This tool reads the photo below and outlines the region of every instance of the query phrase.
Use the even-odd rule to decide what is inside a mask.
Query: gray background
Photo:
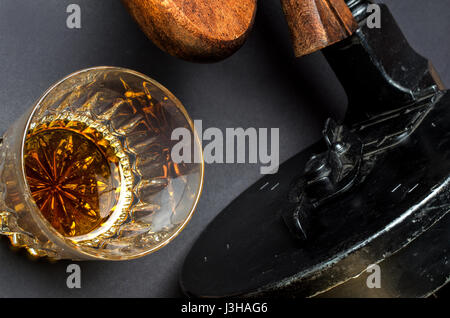
[[[101,65],[123,66],[143,72],[169,88],[184,104],[193,119],[203,119],[203,127],[280,127],[280,160],[284,161],[319,138],[323,121],[330,115],[341,119],[345,111],[346,99],[341,87],[321,54],[317,53],[297,60],[293,56],[287,29],[278,0],[260,0],[255,27],[249,40],[239,52],[225,61],[217,64],[199,65],[178,60],[158,50],[140,31],[118,0],[0,0],[0,133],[10,125],[53,83],[64,76],[79,69]],[[0,297],[110,297],[161,297],[180,296],[177,280],[182,261],[196,238],[208,223],[238,194],[260,178],[258,165],[207,165],[203,195],[192,220],[185,230],[170,244],[158,252],[137,260],[125,262],[80,262],[82,270],[82,289],[72,291],[66,287],[66,266],[71,262],[30,261],[23,252],[11,252],[6,239],[0,239]],[[450,85],[450,0],[386,0],[414,48],[431,59],[442,77],[445,84]],[[66,28],[66,6],[71,3],[80,4],[82,11],[82,30],[70,30]]]

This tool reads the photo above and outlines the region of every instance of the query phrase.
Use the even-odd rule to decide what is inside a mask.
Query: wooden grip
[[[206,62],[220,60],[234,53],[245,41],[253,24],[256,10],[256,0],[121,0],[147,36],[161,49],[175,56],[192,61]]]
[[[295,54],[298,57],[309,54],[349,37],[357,29],[358,25],[351,12],[344,0],[281,0],[283,8],[291,33]]]

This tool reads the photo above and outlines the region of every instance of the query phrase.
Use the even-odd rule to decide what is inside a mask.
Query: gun
[[[303,297],[323,296],[394,297],[418,297],[429,296],[446,284],[450,278],[449,248],[450,228],[449,201],[450,159],[450,97],[432,64],[411,48],[387,7],[368,0],[281,0],[292,38],[294,53],[299,57],[321,49],[345,89],[349,103],[345,119],[339,123],[330,118],[324,124],[323,139],[282,164],[276,174],[265,176],[238,197],[216,217],[197,240],[184,263],[180,280],[183,291],[188,295],[199,297],[250,296]],[[214,60],[228,56],[240,46],[225,47],[223,55],[216,50],[203,49],[186,54],[165,48],[173,54],[196,61],[198,57]],[[378,265],[385,278],[379,288],[371,289],[366,286],[367,269]],[[381,27],[372,27],[367,23],[373,6],[379,11]],[[231,9],[256,3],[252,1],[223,1]],[[217,1],[184,1],[188,6],[212,4]],[[253,20],[254,12],[247,10],[245,21]],[[126,4],[153,1],[125,0]],[[252,23],[247,23],[243,34],[247,35]]]

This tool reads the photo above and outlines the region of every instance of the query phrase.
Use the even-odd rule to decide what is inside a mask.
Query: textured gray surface
[[[280,127],[280,160],[284,161],[319,138],[323,120],[330,115],[341,118],[345,110],[346,98],[339,84],[321,54],[317,53],[299,60],[294,59],[287,30],[278,0],[260,0],[256,24],[250,39],[240,51],[228,60],[217,64],[201,65],[180,61],[161,52],[147,40],[128,15],[118,0],[0,0],[0,132],[13,123],[53,82],[78,69],[101,65],[111,65],[131,68],[149,75],[169,88],[184,104],[193,119],[203,119],[203,127]],[[6,239],[0,240],[0,297],[72,297],[164,297],[180,295],[177,282],[178,273],[185,255],[195,239],[210,220],[235,197],[260,177],[258,165],[207,165],[204,191],[197,210],[190,224],[171,244],[154,254],[134,261],[114,263],[102,262],[80,262],[82,270],[82,289],[71,290],[66,287],[66,267],[70,262],[49,263],[42,261],[30,261],[22,253],[10,252]],[[386,0],[412,45],[419,53],[430,58],[440,73],[446,85],[450,85],[450,0]],[[70,30],[65,27],[66,8],[69,3],[78,3],[82,10],[82,30]]]

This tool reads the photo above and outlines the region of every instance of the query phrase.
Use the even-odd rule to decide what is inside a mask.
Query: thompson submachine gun
[[[314,296],[415,297],[430,295],[448,282],[450,275],[450,111],[450,97],[430,62],[416,53],[409,45],[386,5],[378,4],[381,27],[375,27],[367,22],[374,2],[365,0],[281,0],[291,33],[295,52],[298,57],[321,50],[344,87],[349,101],[348,110],[342,124],[328,118],[323,131],[323,139],[281,165],[277,173],[265,176],[243,193],[218,215],[197,240],[185,261],[180,280],[183,291],[188,295],[197,297],[264,296],[310,297]],[[378,265],[383,277],[380,288],[367,288],[367,269]],[[240,16],[246,34],[252,23],[256,1],[240,1],[248,14]],[[201,51],[200,56],[211,61],[226,56],[241,44],[239,39],[232,48],[216,55],[220,50]],[[237,1],[224,1],[227,5]]]

